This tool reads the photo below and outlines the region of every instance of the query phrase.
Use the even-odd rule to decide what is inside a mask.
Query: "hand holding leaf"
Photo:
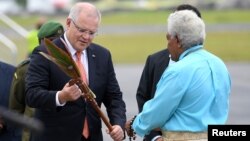
[[[95,95],[92,91],[88,86],[88,85],[81,80],[80,76],[80,72],[72,57],[69,54],[58,47],[49,40],[45,38],[45,43],[47,50],[49,54],[43,53],[45,52],[38,52],[46,58],[54,63],[64,72],[70,77],[72,78],[69,82],[69,84],[70,86],[76,84],[84,94],[83,97],[89,102],[99,115],[107,127],[108,127],[109,131],[112,131],[112,126],[109,122],[107,118],[103,113],[95,100]]]

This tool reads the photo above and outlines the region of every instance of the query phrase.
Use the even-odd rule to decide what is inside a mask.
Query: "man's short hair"
[[[176,9],[176,11],[185,10],[191,10],[196,13],[198,17],[202,18],[201,15],[200,11],[195,7],[189,4],[183,4],[179,5]]]

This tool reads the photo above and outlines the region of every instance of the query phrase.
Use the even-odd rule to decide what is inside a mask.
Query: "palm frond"
[[[72,65],[68,64],[66,64],[63,60],[57,59],[43,52],[38,52],[45,57],[47,59],[53,62],[54,63],[70,77],[73,78],[77,78],[78,76],[77,71],[74,70]]]
[[[64,72],[72,78],[76,78],[80,77],[80,72],[77,66],[71,56],[64,51],[60,48],[55,45],[54,43],[49,40],[45,38],[44,40],[47,50],[49,54],[50,55],[48,55],[44,53],[40,52],[43,56],[50,60],[60,67]]]

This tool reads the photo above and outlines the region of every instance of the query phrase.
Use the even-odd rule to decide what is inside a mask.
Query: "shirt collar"
[[[71,55],[71,56],[75,56],[76,52],[77,52],[70,43],[68,39],[67,40],[66,31],[64,34],[64,38],[66,42],[66,45],[68,46],[66,46],[68,50]],[[82,51],[84,54],[87,54],[86,49]]]
[[[197,45],[195,46],[194,46],[190,48],[185,51],[180,55],[179,60],[181,60],[182,59],[190,53],[198,50],[204,47],[202,46],[204,45]]]

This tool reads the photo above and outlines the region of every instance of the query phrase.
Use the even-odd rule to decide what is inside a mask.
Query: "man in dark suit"
[[[53,63],[38,53],[41,51],[47,53],[46,48],[42,45],[35,49],[31,57],[31,61],[26,78],[26,101],[29,106],[36,108],[35,116],[43,122],[45,129],[41,135],[31,135],[31,141],[103,141],[101,120],[98,114],[89,103],[82,98],[82,93],[76,84],[71,86],[68,84],[70,78]],[[120,141],[124,138],[124,127],[126,120],[126,114],[125,104],[122,98],[122,94],[116,78],[110,52],[105,48],[92,42],[95,36],[100,23],[101,15],[94,5],[85,2],[81,2],[75,4],[72,8],[66,21],[66,31],[63,36],[54,40],[55,44],[70,55],[71,55],[74,60],[77,60],[76,53],[81,55],[80,62],[83,64],[87,78],[87,83],[96,96],[96,102],[101,107],[102,103],[105,105],[110,122],[112,125],[112,131],[108,132],[113,140]],[[89,135],[86,136],[81,133],[86,125],[88,125]],[[87,124],[85,124],[85,117],[87,117]]]
[[[0,61],[0,107],[3,107],[8,108],[9,98],[10,89],[11,83],[15,69],[15,67],[11,65]],[[1,112],[0,115],[0,140],[3,141],[20,141],[21,139],[21,132],[16,129],[15,128],[8,125],[1,117]]]
[[[139,112],[141,112],[144,104],[147,101],[153,98],[156,90],[156,86],[161,77],[161,76],[169,64],[173,62],[169,57],[169,52],[166,48],[162,50],[153,54],[149,55],[146,61],[141,77],[139,85],[137,91],[136,96]],[[144,141],[149,141],[158,139],[158,141],[161,141],[161,135],[162,135],[160,131],[151,131],[150,134],[144,137]],[[176,9],[177,11],[182,10],[188,9],[189,10],[193,10],[201,19],[201,15],[197,8],[191,5],[187,4],[181,4],[183,5],[179,5]]]
[[[27,106],[25,100],[25,78],[28,67],[30,62],[30,58],[28,58],[18,65],[15,72],[14,76],[15,76],[12,81],[9,99],[9,109],[14,110],[19,113],[31,117],[33,117],[34,109]],[[64,33],[64,29],[62,24],[58,22],[52,21],[48,21],[42,25],[38,33],[37,37],[39,44],[43,44],[44,42],[44,38],[51,40],[55,39],[55,38],[60,36]],[[22,141],[29,141],[30,132],[25,127],[23,130],[22,137]]]

